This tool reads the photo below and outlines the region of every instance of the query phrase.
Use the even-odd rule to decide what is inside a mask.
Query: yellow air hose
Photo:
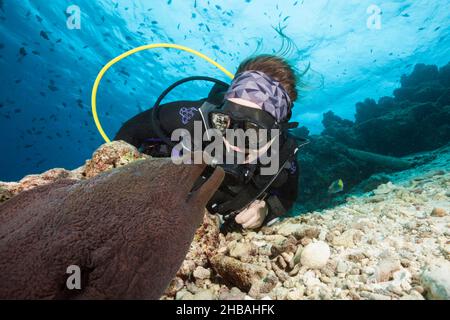
[[[104,131],[99,120],[97,112],[97,93],[100,82],[105,74],[113,65],[131,55],[142,51],[157,48],[172,48],[188,52],[193,54],[205,60],[210,63],[216,67],[224,73],[231,79],[233,79],[234,75],[218,63],[213,60],[207,56],[195,50],[185,46],[175,44],[165,43],[156,43],[158,44],[153,44],[141,46],[128,51],[118,56],[107,63],[101,70],[97,76],[93,86],[91,97],[91,101],[92,113],[96,126],[100,134],[107,143],[111,141]]]

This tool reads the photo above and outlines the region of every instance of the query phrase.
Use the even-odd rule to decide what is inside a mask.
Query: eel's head
[[[115,208],[96,212],[91,211],[92,223],[89,239],[98,239],[100,234],[109,239],[108,245],[99,247],[92,252],[91,258],[94,269],[88,278],[93,279],[87,289],[80,297],[85,298],[148,298],[155,299],[160,297],[178,270],[188,251],[196,230],[203,220],[206,204],[221,184],[224,174],[222,168],[212,168],[204,164],[175,164],[169,159],[150,159],[138,161],[105,176],[107,183],[103,189],[96,183],[97,192],[104,193],[102,208]]]

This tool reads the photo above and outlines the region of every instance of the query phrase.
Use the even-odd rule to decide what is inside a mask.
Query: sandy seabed
[[[450,299],[450,157],[447,148],[435,152],[435,160],[416,168],[391,175],[391,181],[364,195],[349,197],[345,204],[319,212],[313,212],[293,218],[288,218],[270,227],[263,227],[259,232],[247,231],[225,235],[214,232],[214,219],[206,215],[204,225],[200,228],[183,265],[163,298],[168,299],[340,299]]]
[[[162,299],[288,299],[292,300],[305,299],[450,299],[450,145],[424,155],[433,160],[409,170],[389,175],[391,181],[366,194],[349,196],[345,203],[334,208],[285,219],[271,226],[255,231],[231,232],[225,236],[218,231],[218,218],[205,213],[204,221],[196,233],[189,252]],[[135,148],[123,142],[115,142],[101,146],[85,165],[75,170],[53,169],[39,175],[30,175],[18,182],[0,183],[0,203],[23,191],[61,179],[86,179],[108,170],[127,164],[142,157]]]

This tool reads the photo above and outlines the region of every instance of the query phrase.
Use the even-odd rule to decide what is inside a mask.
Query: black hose
[[[218,80],[214,78],[203,76],[192,76],[179,80],[164,90],[158,98],[153,107],[151,122],[152,128],[161,140],[169,146],[173,147],[177,144],[171,140],[163,131],[160,125],[159,118],[159,108],[162,101],[167,95],[171,91],[176,87],[187,82],[192,81],[197,81],[199,80],[211,82],[227,87],[229,85],[222,81]]]

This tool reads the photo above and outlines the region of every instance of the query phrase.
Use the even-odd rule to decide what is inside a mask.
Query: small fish
[[[22,58],[26,56],[27,54],[26,49],[23,47],[21,47],[19,51],[20,58]]]
[[[49,36],[48,35],[45,31],[41,31],[40,34],[40,36],[46,40],[50,40]]]
[[[131,75],[124,69],[121,69],[119,72],[124,75],[128,77]]]
[[[328,193],[331,194],[335,194],[340,192],[343,191],[344,185],[342,179],[338,179],[332,183],[331,184],[328,188]]]

